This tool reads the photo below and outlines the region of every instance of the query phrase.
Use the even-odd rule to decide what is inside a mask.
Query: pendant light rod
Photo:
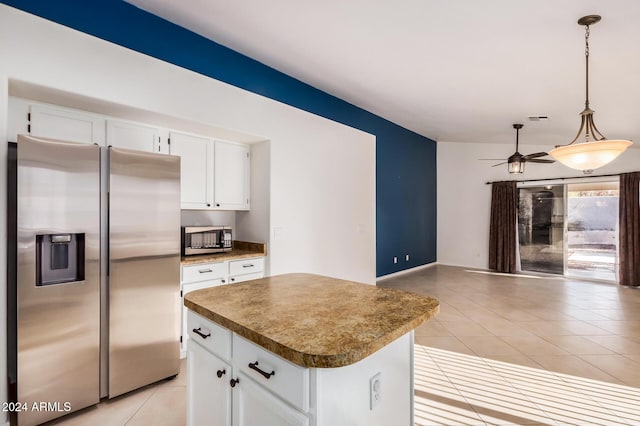
[[[593,118],[594,111],[590,108],[589,93],[589,59],[590,51],[589,46],[590,26],[600,21],[602,16],[596,15],[589,15],[583,17],[578,20],[578,24],[585,26],[585,108],[581,113],[581,123],[578,131],[575,137],[568,145],[575,143],[579,138],[583,130],[585,130],[585,141],[589,142],[592,137],[595,140],[606,140],[606,137],[596,128]]]

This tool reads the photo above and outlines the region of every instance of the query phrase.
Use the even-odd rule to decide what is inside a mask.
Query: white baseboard
[[[422,269],[428,268],[434,266],[438,264],[438,262],[433,262],[423,265],[422,265],[404,270],[389,274],[381,276],[376,278],[376,282],[382,281],[388,279],[396,277],[410,273],[415,272]]]

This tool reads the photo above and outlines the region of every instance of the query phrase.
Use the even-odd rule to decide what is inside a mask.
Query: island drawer
[[[229,275],[237,275],[253,273],[262,272],[264,269],[264,260],[263,256],[258,258],[254,258],[237,260],[229,262]]]
[[[232,332],[229,330],[220,326],[190,310],[187,315],[188,332],[191,342],[196,342],[212,353],[220,357],[225,360],[231,360],[232,338]]]
[[[294,364],[235,334],[233,334],[233,356],[234,368],[238,368],[249,377],[264,387],[268,389],[303,412],[307,412],[309,408],[309,369]]]
[[[182,266],[182,283],[201,281],[225,277],[227,274],[226,265],[223,261],[218,263],[205,263],[186,266]]]

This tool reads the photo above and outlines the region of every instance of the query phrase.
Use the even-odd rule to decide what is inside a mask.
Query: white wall
[[[194,210],[181,210],[181,226],[205,226],[209,225],[226,226],[232,227],[232,231],[236,232],[236,211],[216,211]],[[238,239],[234,233],[233,238]]]
[[[110,102],[261,136],[271,141],[271,225],[279,229],[277,237],[271,239],[271,265],[273,273],[303,270],[375,283],[375,137],[360,131],[231,86],[2,5],[0,36],[1,72],[12,78]],[[327,249],[328,232],[339,237],[339,243],[334,243]]]
[[[249,134],[264,136],[263,140],[270,140],[270,229],[256,231],[270,236],[269,254],[271,274],[301,271],[321,274],[375,284],[375,136],[360,131],[251,93],[22,12],[0,4],[0,77],[0,105],[0,180],[4,193],[6,170],[6,92],[9,78],[105,101]],[[4,246],[6,239],[6,208],[0,210],[0,232]],[[5,331],[5,302],[0,302],[0,334]],[[0,354],[0,372],[5,378],[6,355],[4,349]],[[3,385],[0,389],[0,401],[6,401],[6,390]],[[0,260],[1,274],[5,276],[5,255]]]
[[[270,241],[270,185],[270,176],[271,172],[270,167],[270,141],[255,143],[251,145],[251,191],[250,195],[251,205],[251,211],[238,211],[236,217],[236,232],[234,239],[243,241],[258,242],[264,242],[268,243],[267,249],[269,255]],[[269,261],[265,265],[265,274],[270,275]]]
[[[580,171],[570,169],[557,162],[552,164],[540,164],[526,163],[523,175],[509,175],[506,165],[490,167],[500,161],[479,161],[480,158],[506,158],[514,152],[514,146],[505,144],[482,144],[438,142],[437,153],[438,232],[437,243],[438,263],[451,265],[480,268],[488,268],[488,256],[491,186],[484,184],[489,181],[504,180],[520,180],[544,178],[571,177],[583,175]],[[593,175],[627,172],[640,170],[640,148],[631,148],[609,165],[595,171]],[[530,145],[521,145],[519,151],[524,154],[551,150],[552,146]],[[568,140],[574,135],[567,135]]]

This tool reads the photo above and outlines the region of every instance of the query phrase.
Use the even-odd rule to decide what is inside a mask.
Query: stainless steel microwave
[[[181,246],[182,256],[213,253],[228,251],[232,251],[232,231],[230,227],[224,226],[189,226],[181,228]]]

